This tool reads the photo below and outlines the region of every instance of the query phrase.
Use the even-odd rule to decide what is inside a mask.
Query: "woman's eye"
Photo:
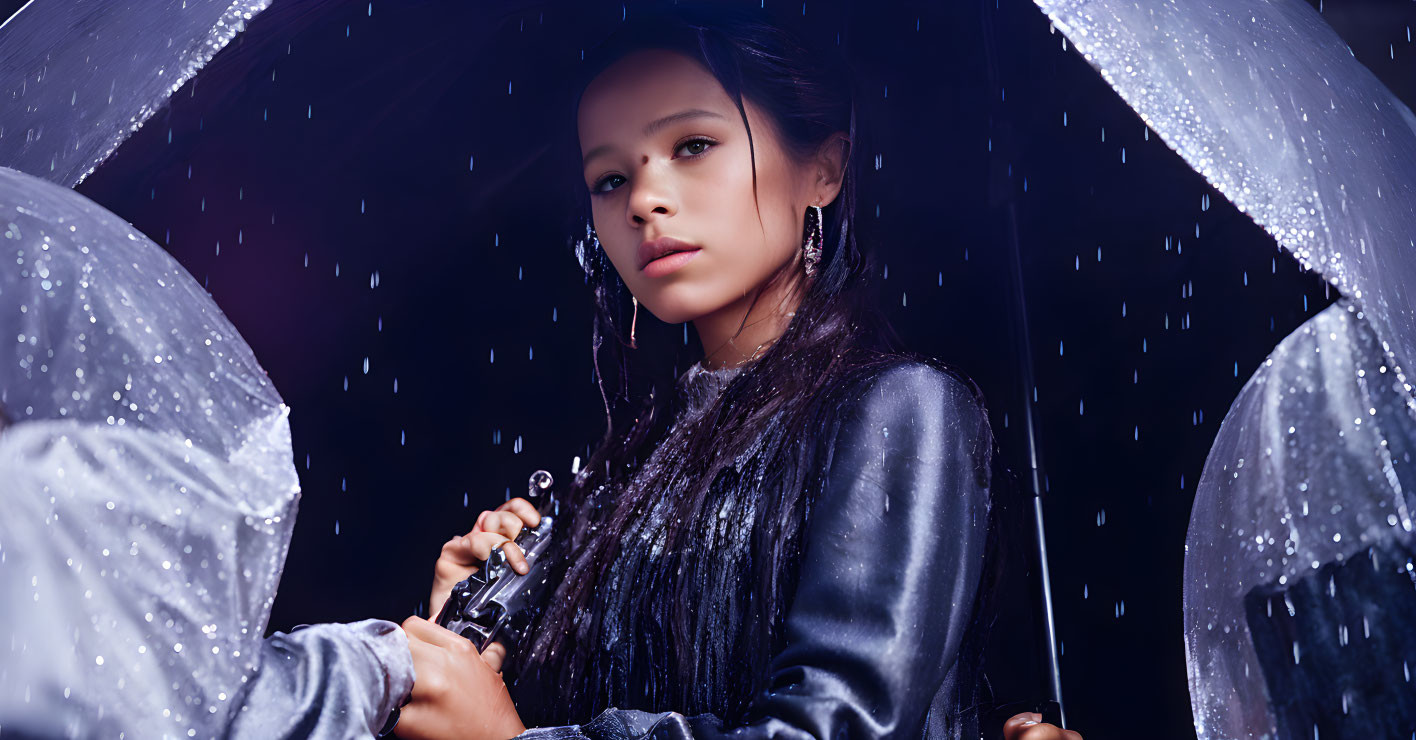
[[[685,142],[675,151],[681,151],[688,148],[702,145],[700,149],[690,152],[689,156],[694,157],[699,156],[705,152],[711,146],[716,143],[710,140],[702,138],[696,138]]]
[[[610,191],[602,189],[604,185],[617,178],[622,180],[624,178],[619,175],[609,175],[599,180],[592,186],[591,191],[592,194],[604,194]]]

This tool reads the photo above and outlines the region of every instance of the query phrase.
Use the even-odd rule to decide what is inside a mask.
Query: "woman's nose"
[[[628,203],[627,215],[631,226],[640,226],[649,221],[652,214],[658,214],[662,217],[673,214],[676,210],[675,203],[667,184],[652,171],[654,167],[644,166],[638,174],[635,181],[629,185],[631,191]]]

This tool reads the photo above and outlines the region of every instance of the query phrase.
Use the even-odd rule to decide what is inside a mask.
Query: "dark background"
[[[588,294],[568,245],[557,163],[535,154],[566,125],[554,84],[593,42],[645,3],[553,3],[518,11],[485,2],[283,2],[278,1],[78,189],[161,243],[208,289],[248,341],[288,403],[304,497],[271,627],[421,613],[438,548],[543,467],[565,477],[604,423],[590,365]],[[999,441],[1013,469],[1024,470],[1023,385],[1010,306],[1005,211],[990,207],[990,187],[1015,196],[1031,327],[1048,531],[1069,723],[1091,740],[1145,736],[1193,738],[1180,624],[1183,545],[1194,489],[1214,435],[1238,389],[1280,339],[1336,298],[1165,146],[1027,1],[842,3],[761,2],[803,33],[841,38],[859,72],[863,114],[860,231],[880,255],[882,300],[911,347],[961,367],[983,387]],[[1321,9],[1360,60],[1409,104],[1416,96],[1416,50],[1409,40],[1416,4],[1394,0],[1332,4]],[[1004,699],[1038,698],[1041,658],[1027,573],[1017,573],[992,650],[990,670]],[[990,77],[982,41],[994,38],[1000,65]]]

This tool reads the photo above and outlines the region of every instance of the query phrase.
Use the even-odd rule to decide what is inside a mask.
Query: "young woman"
[[[968,377],[939,363],[902,354],[866,293],[871,266],[857,241],[854,192],[859,156],[850,72],[845,64],[750,15],[680,7],[624,26],[587,58],[575,99],[578,191],[586,195],[593,228],[577,248],[597,300],[595,351],[609,418],[606,437],[571,485],[555,540],[553,590],[520,646],[479,656],[467,641],[416,617],[406,622],[418,678],[397,730],[404,737],[551,738],[977,737],[977,703],[993,548],[993,442],[981,395]],[[528,503],[515,500],[480,517],[473,531],[446,544],[437,566],[432,609],[498,545],[520,571],[525,563],[508,539],[540,519]],[[702,347],[698,362],[675,377],[682,342],[645,342],[641,310],[671,324],[690,322]],[[1021,714],[1009,722],[1009,738],[1079,738]],[[505,659],[509,690],[497,672]]]

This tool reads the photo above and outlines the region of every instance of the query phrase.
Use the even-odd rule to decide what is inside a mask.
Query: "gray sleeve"
[[[374,619],[348,624],[322,624],[298,627],[289,634],[277,632],[266,639],[261,648],[260,668],[239,699],[241,707],[229,727],[229,737],[274,740],[280,738],[348,738],[376,734],[394,708],[400,705],[412,689],[414,673],[406,635],[392,622]]]

